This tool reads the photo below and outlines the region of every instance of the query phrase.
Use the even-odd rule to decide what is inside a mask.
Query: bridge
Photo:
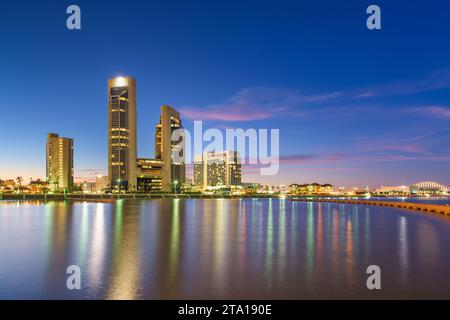
[[[410,189],[414,189],[418,191],[436,191],[440,192],[445,193],[450,189],[449,187],[439,183],[432,181],[424,181],[422,182],[417,182],[410,186]]]
[[[360,200],[355,200],[347,199],[343,200],[339,199],[314,199],[296,198],[294,197],[290,199],[293,201],[318,202],[353,204],[365,205],[382,206],[403,209],[426,212],[429,213],[436,213],[450,216],[450,206],[446,205],[441,205],[421,203],[401,202],[380,201]]]

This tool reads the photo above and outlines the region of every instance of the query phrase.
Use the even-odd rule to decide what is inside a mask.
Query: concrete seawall
[[[124,199],[146,200],[157,199],[229,199],[252,198],[278,198],[277,196],[261,194],[247,195],[216,195],[194,194],[119,194],[98,195],[86,194],[10,194],[0,194],[0,200],[29,201],[29,200],[40,201],[62,201],[66,200],[79,201],[91,201],[106,202]]]
[[[437,213],[445,215],[450,215],[450,206],[420,203],[402,202],[379,201],[361,200],[354,200],[324,199],[303,199],[294,197],[290,199],[293,201],[314,202],[338,203],[347,204],[374,205],[375,206],[382,206],[403,209],[433,213]]]

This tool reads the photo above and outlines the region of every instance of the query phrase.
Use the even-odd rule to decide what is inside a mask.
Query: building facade
[[[193,178],[193,182],[194,186],[203,188],[205,184],[204,179],[203,157],[204,156],[200,155],[199,155],[194,158]]]
[[[156,125],[155,140],[155,158],[162,161],[161,176],[161,188],[163,192],[168,192],[182,185],[185,181],[184,145],[183,137],[180,137],[179,141],[172,141],[172,135],[175,130],[183,129],[179,112],[169,105],[161,106],[160,122]],[[178,157],[173,156],[178,154]]]
[[[136,91],[136,80],[131,77],[118,77],[108,80],[108,175],[111,188],[114,191],[135,191],[137,187],[137,177],[136,173],[137,169],[137,152]]]
[[[404,186],[380,186],[380,188],[376,189],[375,192],[379,194],[390,195],[406,195],[410,193],[410,190],[408,186],[402,185]]]
[[[142,158],[138,158],[137,163],[138,172],[137,181],[137,191],[139,192],[148,193],[161,192],[162,188],[162,168],[163,164],[162,160],[158,159]]]
[[[334,192],[334,187],[330,184],[321,184],[317,183],[303,184],[298,184],[294,183],[294,184],[289,185],[289,193],[292,194],[330,194]]]
[[[95,190],[97,193],[105,193],[103,192],[108,191],[111,189],[110,186],[110,181],[108,176],[103,176],[99,175],[96,177],[96,181]]]
[[[224,186],[222,187],[241,186],[241,163],[239,153],[235,151],[223,151],[221,152],[207,152],[203,154],[201,158],[196,158],[194,165],[194,183],[197,187],[201,184],[203,188]]]
[[[47,138],[46,151],[46,176],[51,191],[56,192],[70,192],[73,190],[74,176],[73,147],[73,139],[61,137],[57,134],[53,133],[49,133]]]

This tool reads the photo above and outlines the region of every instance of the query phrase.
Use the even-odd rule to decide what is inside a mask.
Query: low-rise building
[[[260,183],[242,183],[243,193],[248,194],[255,194],[260,192],[260,190],[262,187]]]
[[[138,158],[137,163],[137,192],[150,193],[161,192],[162,188],[162,171],[163,161],[160,159],[142,158]]]
[[[377,189],[376,188],[375,193],[386,195],[405,195],[410,194],[410,190],[408,186],[403,186],[379,186],[381,187]]]
[[[110,191],[111,186],[110,185],[110,181],[108,176],[104,176],[98,175],[96,178],[95,189],[96,193],[103,193],[109,191]]]
[[[304,195],[323,194],[329,194],[333,193],[334,190],[332,185],[330,184],[321,184],[317,183],[303,184],[294,184],[296,183],[289,185],[289,194],[295,194],[293,195],[300,194]]]
[[[96,191],[96,184],[95,182],[91,182],[85,181],[81,183],[80,184],[80,188],[83,193],[89,193],[87,194],[95,193]]]

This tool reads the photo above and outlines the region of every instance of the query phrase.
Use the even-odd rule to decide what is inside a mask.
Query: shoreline
[[[76,201],[87,201],[110,202],[118,200],[141,200],[164,199],[220,199],[263,198],[281,198],[277,195],[262,194],[242,195],[216,195],[194,194],[99,194],[101,195],[95,194],[0,194],[0,201],[5,200],[25,201],[30,200],[55,201],[75,200]]]
[[[59,200],[108,201],[129,199],[138,200],[165,199],[241,199],[262,198],[289,199],[295,201],[339,202],[359,201],[372,202],[363,196],[344,196],[322,195],[299,195],[263,194],[259,193],[242,195],[218,194],[182,193],[178,194],[170,193],[141,194],[143,193],[129,194],[33,194],[23,193],[19,194],[15,193],[0,193],[0,200],[41,200],[48,201]],[[384,201],[380,199],[406,198],[410,199],[423,198],[420,196],[372,196],[377,199],[372,201]],[[446,198],[450,199],[450,195],[437,195],[430,198]]]

